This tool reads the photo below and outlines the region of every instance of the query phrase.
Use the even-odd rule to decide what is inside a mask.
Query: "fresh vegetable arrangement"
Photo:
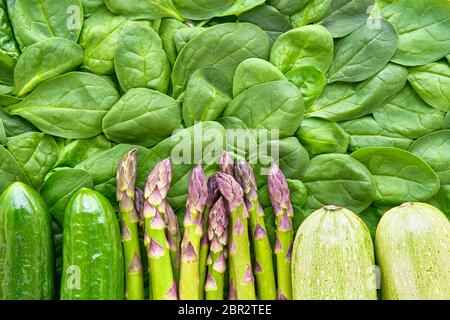
[[[146,0],[0,0],[0,299],[212,299],[377,299],[377,263],[381,274],[382,299],[450,299],[450,0],[225,0]]]

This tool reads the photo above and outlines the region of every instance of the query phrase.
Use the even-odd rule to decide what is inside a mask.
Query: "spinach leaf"
[[[272,43],[282,34],[293,28],[292,24],[288,17],[282,14],[275,8],[271,6],[266,5],[262,5],[257,7],[238,16],[238,21],[244,22],[248,22],[257,25],[267,32],[269,36]]]
[[[380,28],[373,28],[364,24],[350,35],[339,41],[335,49],[335,54],[334,59],[328,74],[328,83],[339,81],[352,82],[357,82],[365,80],[371,77],[377,73],[387,64],[394,54],[397,48],[398,40],[398,36],[393,26],[385,20],[380,19]]]
[[[13,73],[15,62],[18,58],[20,53],[16,42],[15,41],[12,28],[11,27],[7,12],[6,4],[4,0],[1,0],[0,3],[0,83],[6,84],[10,85],[13,84]]]
[[[9,139],[7,146],[8,150],[22,168],[24,172],[28,177],[32,185],[35,189],[39,190],[47,173],[51,170],[57,159],[57,145],[53,137],[42,133],[33,132],[29,132]]]
[[[333,56],[333,40],[330,33],[323,27],[319,25],[311,25],[293,29],[285,33],[278,38],[273,45],[270,57],[270,61],[285,74],[297,67],[308,65],[316,67],[320,71],[324,73],[327,71],[331,64]]]
[[[117,168],[120,161],[125,155],[129,151],[134,148],[137,148],[138,164],[147,156],[148,149],[141,147],[137,147],[130,145],[120,144],[110,149],[97,154],[90,158],[76,165],[74,169],[81,169],[87,172],[92,176],[94,184],[94,189],[101,193],[113,203],[116,203],[116,178]]]
[[[189,28],[186,24],[174,19],[163,19],[160,26],[159,30],[159,34],[163,44],[164,49],[171,65],[174,64],[178,54],[175,43],[174,38],[175,33],[179,30],[185,28]]]
[[[189,78],[197,70],[206,66],[214,66],[225,73],[230,82],[238,65],[243,61],[249,58],[255,57],[266,59],[269,57],[270,44],[267,34],[261,29],[254,25],[246,23],[226,23],[208,28],[193,39],[187,44],[181,52],[176,61],[173,69],[172,78],[174,93],[174,97],[177,97],[184,91]]]
[[[308,118],[303,121],[301,126],[297,133],[297,136],[301,143],[306,149],[311,156],[327,153],[346,153],[350,142],[350,137],[340,126],[335,123],[325,119],[315,118]]]
[[[64,214],[68,203],[73,194],[83,188],[94,189],[93,177],[87,172],[80,169],[66,168],[62,168],[49,174],[42,186],[40,193],[48,208],[49,212],[58,223],[59,225],[63,225]]]
[[[83,11],[81,5],[80,0],[51,0],[47,1],[35,0],[16,0],[14,8],[14,15],[12,19],[13,26],[16,39],[22,49],[35,43],[53,37],[61,37],[72,41],[77,42],[79,37],[83,20]]]
[[[238,16],[243,13],[248,11],[256,7],[265,3],[265,0],[235,0],[234,4],[226,10],[221,15],[220,13],[220,17],[224,17],[234,15]]]
[[[372,176],[365,166],[350,156],[342,154],[327,154],[320,155],[312,159],[309,166],[301,179],[304,183],[307,189],[307,202],[305,206],[308,212],[313,211],[330,204],[343,206],[356,213],[360,213],[372,203],[375,195],[375,186]]]
[[[190,27],[188,28],[184,28],[177,30],[173,36],[173,40],[174,39],[177,52],[180,53],[186,44],[196,36],[206,29],[202,27]]]
[[[147,156],[139,162],[137,185],[143,187],[149,173],[157,163],[166,158],[171,157],[172,159],[173,173],[172,184],[168,195],[168,199],[171,205],[175,208],[184,206],[187,198],[188,180],[190,172],[197,163],[202,163],[208,166],[213,165],[222,154],[226,136],[223,126],[216,122],[211,122],[207,121],[195,125],[177,132],[151,149]],[[205,170],[209,170],[206,166]]]
[[[27,132],[34,131],[38,131],[35,127],[25,120],[20,117],[15,116],[11,116],[2,108],[0,108],[0,122],[1,120],[7,137],[13,137]]]
[[[181,14],[185,19],[200,20],[207,20],[220,15],[228,9],[234,4],[235,0],[224,0],[220,1],[214,0],[193,0],[189,1],[185,0],[173,0],[176,7]]]
[[[440,129],[443,123],[444,117],[444,113],[430,107],[418,97],[411,87],[407,86],[384,106],[375,111],[373,115],[378,124],[390,132],[397,133],[408,138],[415,139],[432,132]]]
[[[312,66],[303,66],[294,68],[286,74],[286,78],[293,83],[300,89],[306,108],[309,108],[317,99],[322,93],[326,83],[325,75],[320,71],[316,68]]]
[[[427,135],[419,139],[411,146],[409,151],[415,154],[425,161],[437,174],[440,180],[440,188],[437,194],[431,199],[428,202],[442,211],[450,218],[450,136],[450,130],[443,130],[441,131],[437,131]]]
[[[126,18],[127,17],[115,15],[105,9],[98,12],[92,16],[83,23],[83,28],[80,37],[79,43],[84,51],[84,59],[82,67],[94,73],[103,75],[114,74],[114,57],[118,41],[122,31],[125,26],[132,22]]]
[[[394,25],[399,35],[399,44],[398,49],[392,60],[393,62],[408,66],[413,66],[427,64],[440,59],[449,53],[450,49],[450,6],[447,0],[430,0],[426,1],[406,0],[390,1],[392,0],[376,0],[376,4],[381,11],[382,16]]]
[[[300,27],[317,21],[321,19],[330,8],[333,0],[310,0],[300,11],[291,16],[292,24],[293,22],[294,27]]]
[[[187,127],[191,126],[197,121],[209,121],[216,120],[223,112],[231,100],[231,86],[225,74],[215,67],[204,67],[194,72],[188,82],[183,99],[182,113],[184,122]]]
[[[308,167],[310,160],[308,153],[296,137],[290,137],[279,140],[273,140],[260,143],[258,147],[259,153],[256,155],[259,159],[249,157],[249,162],[253,164],[253,169],[256,175],[257,184],[260,186],[267,183],[267,176],[272,164],[277,163],[285,175],[289,179],[299,179]]]
[[[30,92],[41,83],[49,79],[54,77],[76,69],[83,62],[83,52],[80,46],[76,42],[61,38],[51,38],[43,40],[31,45],[24,50],[17,63],[14,72],[15,83],[14,90],[14,94],[18,96],[22,96]]]
[[[4,125],[3,126],[3,122],[0,117],[0,145],[6,145],[7,141],[7,137]]]
[[[72,72],[51,79],[38,86],[24,101],[11,107],[10,110],[12,115],[18,115],[26,119],[42,131],[55,136],[74,139],[80,139],[94,137],[102,132],[101,125],[102,119],[119,98],[117,91],[105,80],[95,75],[81,72]]]
[[[171,0],[105,0],[105,3],[109,10],[114,13],[120,15],[128,16],[133,19],[144,20],[153,20],[162,18],[167,17],[171,17],[181,21],[183,21],[183,18],[178,11]]]
[[[304,105],[301,93],[296,86],[287,81],[273,81],[254,86],[247,90],[231,101],[224,113],[224,117],[235,117],[239,118],[251,129],[258,129],[279,130],[279,134],[280,138],[288,137],[294,135],[297,130],[300,126],[303,119],[304,111]],[[282,122],[283,126],[279,126]]]
[[[320,24],[326,28],[331,33],[334,38],[338,38],[343,37],[353,32],[366,22],[369,17],[368,10],[375,0],[333,0],[331,5],[328,11],[320,22]]]
[[[401,136],[400,134],[389,132],[379,125],[371,115],[353,120],[345,121],[338,124],[350,135],[350,141],[349,150],[352,151],[367,147],[394,147],[407,150],[414,140]]]
[[[168,89],[171,71],[169,62],[164,51],[161,39],[158,35],[147,23],[139,22],[135,22],[128,25],[123,29],[119,38],[114,59],[116,74],[121,87],[125,92],[133,88],[150,88],[165,93]]]
[[[408,79],[411,84],[420,97],[431,106],[445,112],[450,111],[450,65],[445,62],[437,62],[418,67],[409,68],[409,75]]]
[[[14,81],[14,71],[15,63],[14,59],[4,53],[4,52],[0,51],[0,84],[9,85],[13,85]]]
[[[310,0],[270,0],[269,2],[282,13],[286,15],[290,15],[295,13],[302,9]]]
[[[357,84],[339,83],[335,83],[326,87],[321,96],[306,112],[307,117],[318,117],[327,119],[333,121],[341,121],[355,119],[371,113],[383,105],[399,92],[406,84],[408,74],[407,69],[401,66],[393,64],[387,64],[378,74],[367,80]]]
[[[272,81],[282,80],[286,80],[286,78],[281,71],[274,66],[270,63],[265,60],[260,59],[256,58],[251,58],[242,62],[238,67],[234,75],[233,86],[233,96],[236,97],[248,89],[256,85]]]
[[[364,164],[372,174],[375,180],[376,192],[374,201],[375,205],[388,205],[395,206],[410,201],[427,201],[437,193],[440,187],[439,178],[430,166],[421,159],[412,153],[401,149],[386,147],[361,148],[352,154],[352,157]]]
[[[23,100],[22,99],[6,94],[0,94],[0,107],[5,108],[3,107],[8,107],[15,104],[19,103]]]
[[[74,167],[79,163],[90,158],[99,153],[111,149],[114,145],[102,135],[100,135],[90,139],[73,140],[64,145],[61,149],[59,153],[57,163],[56,161],[55,167]]]
[[[450,111],[448,112],[447,112],[446,116],[445,116],[443,124],[442,129],[450,129]]]
[[[0,193],[1,193],[14,182],[19,181],[31,185],[30,181],[20,166],[10,152],[0,145],[0,177],[1,175],[0,184]]]
[[[371,235],[372,239],[375,239],[376,231],[379,222],[384,213],[388,210],[384,209],[381,209],[374,206],[371,206],[359,214],[360,217],[364,222],[368,228]]]
[[[154,90],[142,88],[135,88],[128,91],[112,108],[106,115],[103,120],[103,131],[108,139],[120,143],[126,143],[135,144],[147,147],[153,146],[171,135],[174,130],[180,128],[182,119],[180,106],[176,100],[166,95]]]
[[[439,209],[446,215],[449,220],[450,218],[450,184],[448,184],[441,186],[441,187],[436,195],[427,202]]]
[[[450,185],[450,130],[443,130],[434,132],[422,137],[414,142],[410,147],[409,151],[415,154],[425,161],[437,174],[439,177],[442,185]]]
[[[84,17],[87,18],[91,16],[97,12],[105,8],[105,1],[103,0],[81,0],[81,5],[82,3]]]

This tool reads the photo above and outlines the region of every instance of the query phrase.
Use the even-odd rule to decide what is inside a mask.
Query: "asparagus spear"
[[[184,227],[184,234],[181,246],[180,288],[180,299],[185,300],[197,300],[200,298],[199,291],[199,259],[200,243],[203,232],[203,227],[202,218],[205,207],[208,194],[206,179],[205,175],[201,166],[197,165],[190,175],[189,184],[188,198],[186,206],[186,212],[183,223]]]
[[[230,155],[227,151],[224,151],[219,161],[219,168],[220,172],[225,173],[229,175],[234,177],[235,170],[234,166],[234,162]],[[234,271],[232,267],[233,263],[233,256],[230,252],[231,246],[228,246],[229,266],[229,281],[228,296],[228,300],[237,300],[236,293],[236,289]],[[232,228],[229,228],[229,239],[232,239],[231,231],[232,233]]]
[[[280,169],[275,165],[273,165],[270,170],[268,180],[268,187],[272,204],[276,218],[276,237],[275,252],[277,259],[277,264],[278,296],[279,300],[292,300],[291,270],[292,253],[293,239],[293,230],[292,223],[293,211],[290,199],[290,193],[286,179]]]
[[[207,183],[208,195],[206,203],[205,210],[203,216],[203,234],[201,239],[200,254],[199,265],[200,263],[199,272],[199,298],[202,299],[204,298],[206,276],[207,262],[209,250],[208,227],[208,219],[211,209],[220,196],[220,193],[217,186],[217,182],[214,175],[209,178]]]
[[[136,169],[136,150],[132,149],[121,161],[117,170],[117,180],[116,197],[119,204],[119,209],[121,224],[122,243],[124,252],[125,274],[125,296],[127,300],[144,300],[143,270],[139,242],[138,225],[139,217],[134,205],[135,193]]]
[[[169,244],[172,269],[175,280],[177,284],[179,280],[180,264],[180,249],[181,235],[179,227],[178,219],[174,211],[167,201],[164,201],[165,210],[166,214],[165,216],[165,220],[167,227],[166,234]]]
[[[252,169],[246,161],[241,160],[236,163],[235,172],[236,179],[243,189],[245,197],[246,208],[249,213],[255,259],[254,261],[256,281],[258,292],[258,297],[262,300],[276,300],[276,288],[272,257],[272,252],[265,225],[264,216],[264,212],[258,199],[256,182],[254,174]]]
[[[248,235],[248,213],[245,206],[243,194],[243,190],[233,177],[227,174],[222,173],[218,173],[217,178],[219,189],[222,195],[225,199],[227,203],[227,207],[231,217],[231,224],[230,255],[232,259],[231,267],[234,273],[234,283],[236,291],[236,298],[239,300],[255,300],[254,280],[251,263],[250,250],[250,245]]]
[[[145,221],[145,228],[144,241],[147,247],[149,263],[151,287],[152,295],[155,300],[177,300],[176,284],[174,280],[170,256],[170,251],[165,231],[166,227],[164,217],[166,210],[164,203],[165,198],[169,189],[172,177],[171,159],[166,159],[159,163],[152,171],[147,179],[144,193],[145,199],[143,214]]]
[[[206,297],[207,300],[223,300],[224,284],[224,277],[226,269],[226,247],[228,240],[228,218],[223,198],[221,196],[216,202],[213,207],[210,214],[209,219],[208,238],[211,244],[208,259],[208,269],[207,280],[205,285]]]

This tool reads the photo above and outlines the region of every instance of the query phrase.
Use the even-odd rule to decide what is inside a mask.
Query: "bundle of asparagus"
[[[293,213],[288,185],[282,171],[275,165],[271,168],[268,179],[268,187],[276,222],[276,240],[273,251],[267,234],[265,215],[258,198],[256,179],[251,166],[244,160],[234,161],[228,152],[224,152],[219,163],[219,172],[207,178],[201,165],[195,166],[189,177],[188,197],[183,222],[184,231],[182,236],[177,216],[167,200],[172,178],[172,164],[170,159],[166,159],[157,164],[149,174],[143,191],[135,186],[136,174],[136,150],[131,150],[120,163],[117,174],[117,197],[121,222],[125,266],[126,298],[138,300],[144,299],[144,280],[139,238],[139,225],[142,229],[149,270],[149,290],[154,300],[194,299],[223,300],[228,290],[228,299],[249,300],[259,299],[263,300],[292,299],[290,267],[291,263],[293,234],[292,221]],[[277,272],[274,271],[273,252],[276,257]]]

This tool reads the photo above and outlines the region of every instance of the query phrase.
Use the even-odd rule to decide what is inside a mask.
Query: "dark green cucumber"
[[[123,257],[119,224],[114,211],[108,200],[98,192],[84,188],[73,195],[67,207],[64,218],[63,249],[63,271],[61,285],[61,300],[119,300],[124,298],[124,284]]]
[[[0,300],[17,300],[21,299],[34,300],[52,299],[54,292],[54,263],[50,216],[43,201],[37,192],[30,187],[20,182],[16,182],[6,189],[0,197]]]

